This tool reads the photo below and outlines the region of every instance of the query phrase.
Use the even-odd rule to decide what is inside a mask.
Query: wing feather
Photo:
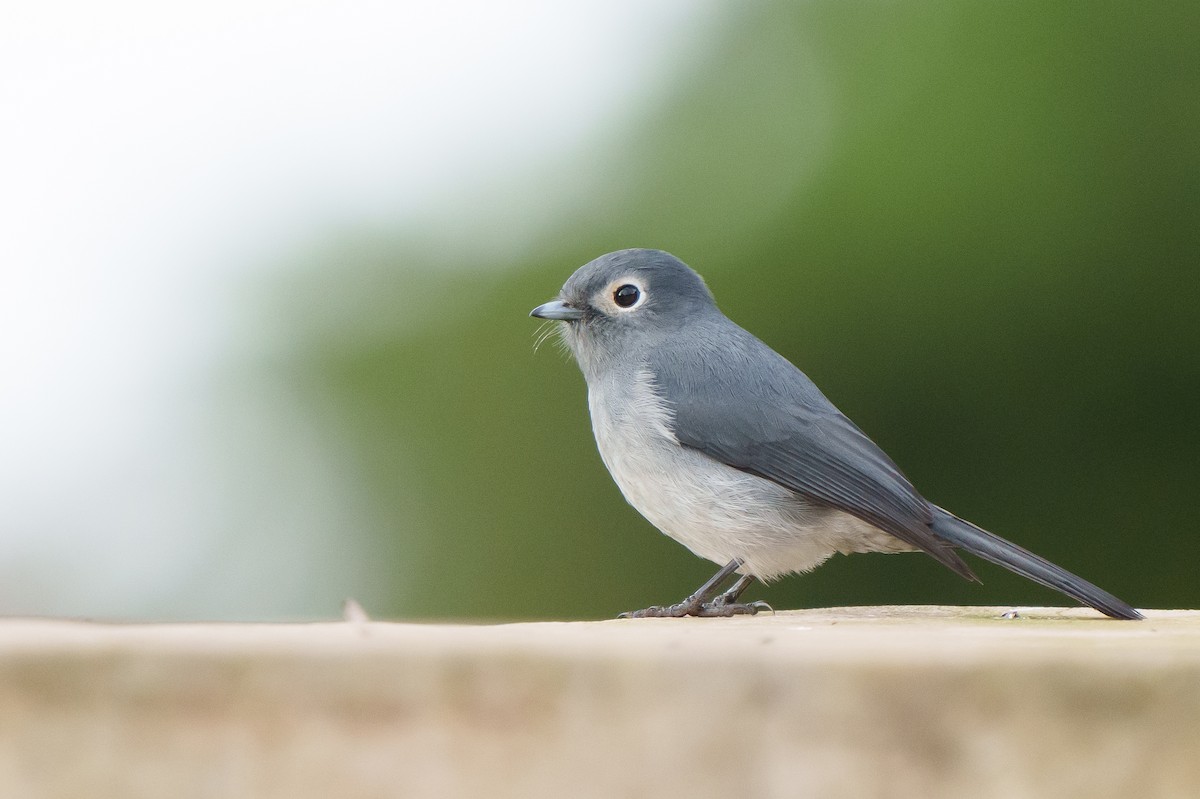
[[[888,456],[822,394],[806,375],[754,337],[734,325],[739,335],[724,337],[720,354],[658,352],[650,359],[658,390],[673,410],[673,431],[680,443],[738,469],[772,481],[808,499],[851,514],[926,552],[967,579],[977,579],[951,546],[937,537],[932,530],[933,510]],[[702,338],[691,343],[698,348],[705,346]],[[679,368],[689,362],[692,368]]]

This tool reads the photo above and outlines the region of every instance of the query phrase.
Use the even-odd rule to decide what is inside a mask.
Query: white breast
[[[695,450],[681,446],[672,432],[671,407],[655,393],[651,376],[643,370],[632,375],[612,376],[589,385],[589,408],[600,455],[627,501],[654,525],[698,555],[723,565],[736,557],[746,562],[742,572],[764,579],[813,568],[835,552],[907,549],[896,539],[845,513],[812,505],[777,484],[724,465]]]

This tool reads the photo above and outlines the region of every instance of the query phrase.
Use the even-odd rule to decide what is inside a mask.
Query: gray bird
[[[1122,600],[1032,553],[959,518],[923,498],[888,456],[823,395],[803,372],[720,312],[702,278],[674,256],[658,250],[630,249],[606,254],[578,269],[566,282],[557,299],[534,308],[530,316],[560,321],[563,337],[586,378],[593,430],[601,457],[627,501],[655,526],[702,558],[724,565],[714,577],[680,603],[621,614],[628,617],[755,614],[765,603],[738,603],[743,592],[756,579],[765,581],[814,568],[835,553],[922,551],[967,579],[979,580],[956,551],[961,548],[1116,618],[1139,619],[1141,614]],[[739,579],[723,594],[719,589],[735,572]]]

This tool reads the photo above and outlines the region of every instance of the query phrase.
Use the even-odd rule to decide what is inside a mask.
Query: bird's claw
[[[764,601],[759,600],[749,603],[739,603],[724,601],[719,597],[714,600],[701,606],[700,611],[697,615],[707,617],[726,617],[738,615],[755,615],[761,611],[768,610],[774,615],[774,609]]]
[[[639,610],[621,613],[617,618],[624,619],[665,617],[680,618],[688,616],[703,617],[730,617],[738,615],[755,615],[765,609],[774,614],[774,609],[767,603],[761,600],[745,604],[725,601],[721,596],[709,602],[699,603],[687,601],[668,606],[653,606]]]
[[[617,618],[651,618],[662,617],[679,618],[689,615],[696,615],[693,605],[684,602],[669,606],[651,606],[643,609],[621,613]]]

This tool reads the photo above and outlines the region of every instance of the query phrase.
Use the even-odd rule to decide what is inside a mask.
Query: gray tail
[[[938,537],[977,556],[1006,568],[1028,579],[1060,592],[1113,618],[1132,620],[1143,618],[1142,614],[1120,599],[1060,567],[1025,549],[986,531],[935,506],[932,529]]]

